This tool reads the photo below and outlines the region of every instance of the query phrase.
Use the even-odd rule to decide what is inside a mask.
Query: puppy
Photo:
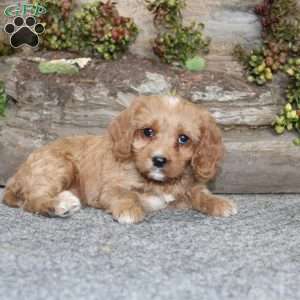
[[[83,136],[62,138],[33,152],[8,182],[4,195],[4,203],[13,207],[21,207],[26,211],[47,216],[67,217],[79,210],[82,205],[102,209],[109,213],[120,223],[137,223],[142,221],[147,212],[167,207],[190,208],[211,216],[227,217],[237,212],[236,206],[230,201],[211,194],[205,184],[215,176],[218,165],[223,155],[223,146],[221,134],[212,116],[203,108],[177,97],[165,96],[150,96],[138,98],[111,123],[106,133],[102,136]]]

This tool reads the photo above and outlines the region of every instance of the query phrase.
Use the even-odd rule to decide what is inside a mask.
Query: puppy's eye
[[[178,143],[182,145],[184,145],[188,143],[189,141],[190,140],[188,136],[184,135],[180,135],[178,138]]]
[[[155,131],[151,128],[145,128],[144,130],[143,128],[143,133],[145,137],[153,137],[155,135]]]

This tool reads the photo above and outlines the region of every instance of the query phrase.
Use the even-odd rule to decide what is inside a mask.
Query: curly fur
[[[142,221],[146,212],[167,207],[191,208],[213,216],[228,216],[236,213],[236,207],[231,201],[212,195],[207,189],[205,184],[216,175],[218,165],[223,155],[223,146],[221,133],[213,118],[206,109],[179,98],[166,96],[152,96],[150,97],[139,97],[110,124],[106,133],[102,136],[79,136],[60,139],[33,152],[8,182],[5,190],[4,203],[14,207],[22,207],[27,211],[44,215],[66,217],[79,210],[81,204],[103,209],[108,212],[121,223],[136,223]],[[158,168],[153,165],[152,158],[157,155],[165,157],[168,163],[162,168]],[[189,142],[183,145],[178,142],[178,136],[183,134],[189,137]],[[156,134],[152,137],[144,136],[144,128],[152,128]]]

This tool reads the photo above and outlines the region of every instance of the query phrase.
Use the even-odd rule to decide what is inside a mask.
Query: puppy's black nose
[[[167,163],[167,159],[165,157],[161,156],[155,156],[152,158],[153,164],[154,166],[159,168],[163,168],[166,163]]]

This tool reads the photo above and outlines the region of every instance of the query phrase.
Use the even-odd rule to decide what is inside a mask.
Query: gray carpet
[[[144,223],[139,225],[121,225],[112,221],[111,217],[96,209],[85,209],[69,219],[49,219],[25,213],[20,210],[0,205],[0,300],[13,299],[43,300],[54,299],[111,299],[150,300],[154,299],[221,300],[232,299],[279,300],[300,299],[300,195],[278,196],[265,195],[253,196],[233,196],[240,208],[238,216],[227,219],[210,218],[192,211],[165,211],[150,215]]]

